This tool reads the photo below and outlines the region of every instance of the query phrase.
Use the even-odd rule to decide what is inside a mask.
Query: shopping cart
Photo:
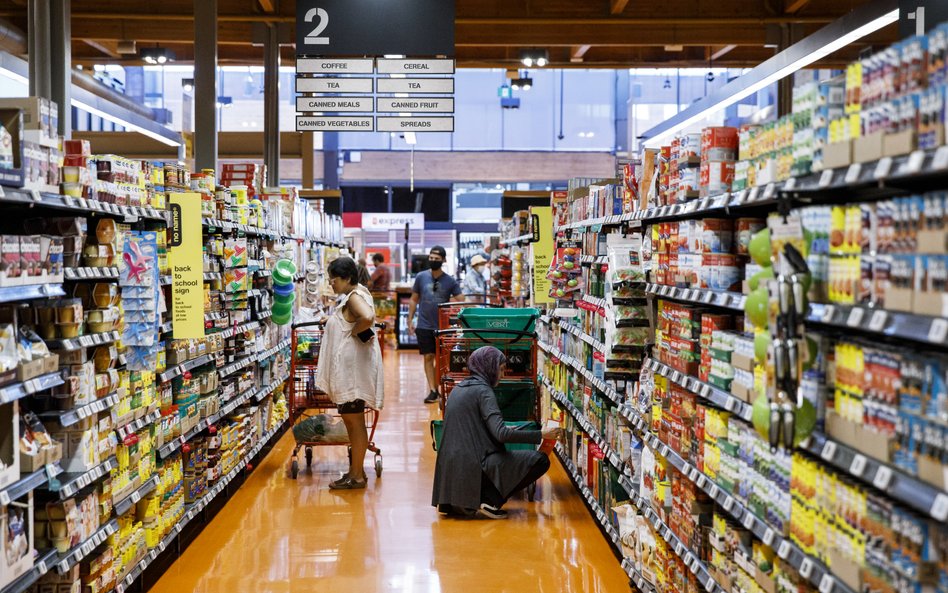
[[[502,306],[491,301],[489,295],[477,295],[474,300],[463,302],[450,302],[438,304],[439,329],[443,330],[456,327],[460,327],[459,315],[462,310],[470,308],[482,308],[486,307],[495,308],[499,308]]]
[[[289,402],[290,424],[291,428],[304,418],[338,408],[328,396],[316,388],[316,372],[318,365],[320,348],[326,324],[321,321],[304,323],[294,324],[292,328],[292,355],[289,384],[290,388]],[[304,441],[296,441],[291,455],[290,468],[291,479],[296,479],[299,472],[298,451],[304,447],[307,468],[312,467],[313,446],[346,445],[350,461],[352,452],[348,442]],[[365,408],[366,426],[369,432],[368,450],[375,454],[374,461],[376,475],[380,478],[382,471],[382,458],[380,449],[376,446],[373,439],[378,421],[379,411]],[[376,324],[377,339],[381,339],[384,324]]]

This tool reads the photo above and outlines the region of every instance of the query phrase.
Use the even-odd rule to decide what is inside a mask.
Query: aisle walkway
[[[317,448],[313,473],[303,472],[296,483],[285,477],[284,466],[293,445],[289,431],[226,506],[152,589],[156,593],[366,593],[387,591],[434,593],[548,592],[629,593],[628,580],[559,463],[555,461],[549,474],[539,484],[536,504],[517,499],[508,502],[509,520],[442,520],[429,503],[435,455],[430,446],[427,421],[437,413],[437,406],[425,406],[421,358],[416,354],[391,354],[386,357],[386,403],[376,440],[384,453],[384,472],[380,480],[371,473],[366,491],[328,491],[328,482],[338,477],[347,465],[344,447]]]

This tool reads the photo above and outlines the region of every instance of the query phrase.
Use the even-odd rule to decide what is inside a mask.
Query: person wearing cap
[[[483,271],[487,263],[486,259],[477,253],[470,259],[470,267],[465,276],[462,286],[462,290],[469,300],[483,300],[487,290],[487,286]]]
[[[429,253],[429,269],[421,272],[415,278],[408,313],[408,325],[409,333],[416,336],[419,346],[419,351],[424,357],[424,364],[429,392],[423,402],[434,403],[440,398],[437,390],[438,380],[435,369],[435,354],[436,348],[435,333],[438,328],[438,305],[450,301],[461,302],[465,299],[460,286],[454,278],[441,270],[446,258],[446,250],[440,246],[433,246]],[[416,310],[418,311],[417,327],[413,326]]]

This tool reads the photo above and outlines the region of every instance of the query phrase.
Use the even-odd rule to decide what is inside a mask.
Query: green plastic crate
[[[443,420],[432,420],[430,424],[430,429],[432,440],[432,446],[435,451],[439,450],[443,429]],[[509,427],[524,430],[540,430],[541,428],[538,423],[530,421],[524,421],[520,422],[504,422]],[[528,444],[517,443],[513,444],[506,444],[505,446],[508,451],[523,450],[535,450],[538,445]]]
[[[534,308],[468,308],[460,311],[458,317],[461,327],[467,330],[492,330],[480,333],[474,331],[468,332],[488,342],[501,342],[506,344],[510,347],[527,349],[532,346],[535,336],[535,325],[540,313]]]

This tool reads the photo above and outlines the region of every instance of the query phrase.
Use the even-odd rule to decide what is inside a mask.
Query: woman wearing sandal
[[[556,428],[541,431],[515,430],[505,425],[493,388],[498,385],[505,363],[505,356],[497,348],[487,346],[477,349],[469,358],[467,366],[472,375],[452,390],[445,406],[443,432],[435,469],[432,503],[443,514],[504,520],[508,513],[501,508],[508,498],[539,479],[550,467],[549,457],[536,450],[506,451],[504,443],[525,443],[540,444],[541,439],[556,439],[562,429]]]
[[[367,288],[359,284],[359,272],[356,262],[348,257],[340,257],[330,263],[328,269],[329,283],[335,293],[341,297],[326,324],[316,377],[316,387],[327,394],[336,405],[347,429],[351,451],[349,470],[338,480],[329,484],[331,489],[360,489],[366,487],[367,480],[363,465],[368,442],[365,414],[366,405],[375,410],[381,410],[383,402],[383,372],[380,347],[374,333],[375,312],[373,299]]]

